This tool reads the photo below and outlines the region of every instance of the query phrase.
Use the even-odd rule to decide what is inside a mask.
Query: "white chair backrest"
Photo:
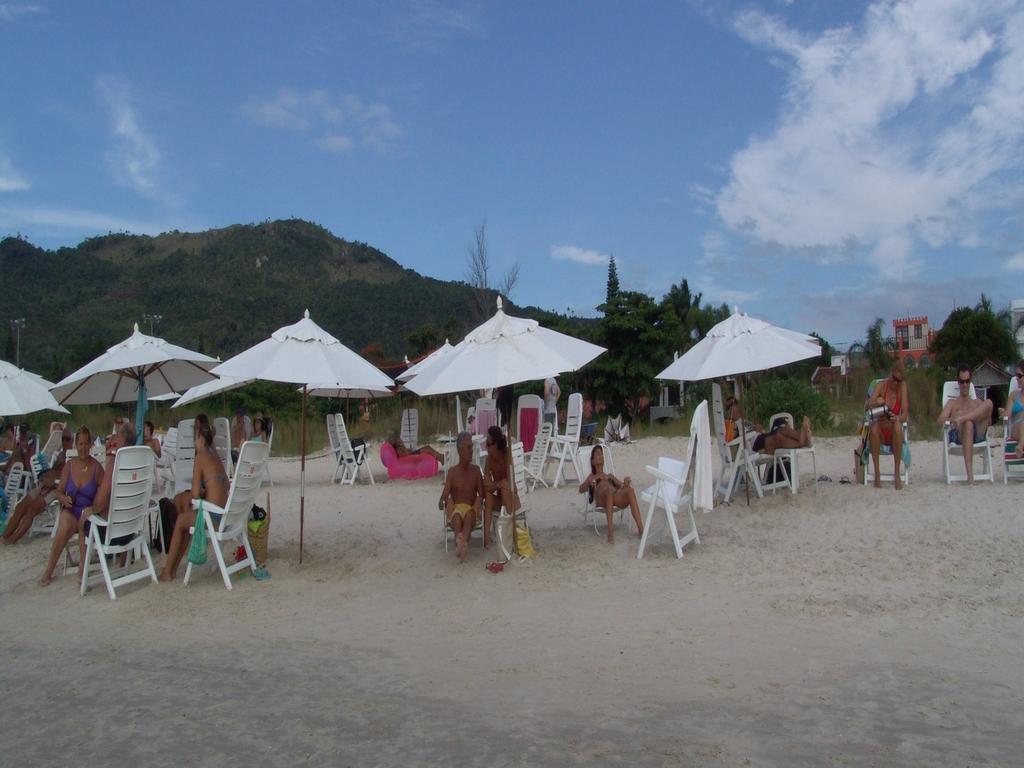
[[[349,464],[354,464],[356,460],[355,452],[352,445],[350,437],[347,432],[347,428],[344,419],[343,414],[339,413],[335,415],[335,427],[338,443],[338,449],[343,460]]]
[[[482,397],[477,399],[475,407],[475,434],[485,435],[490,427],[498,425],[498,418],[496,404],[494,398]]]
[[[339,453],[339,447],[337,422],[341,415],[339,412],[338,414],[327,414],[326,419],[326,425],[329,441],[330,448],[337,460]]]
[[[573,442],[579,442],[582,425],[583,402],[582,393],[575,392],[569,395],[567,406],[566,425],[564,437]]]
[[[110,505],[106,515],[108,523],[105,535],[108,544],[118,537],[141,533],[149,513],[149,502],[151,497],[155,475],[155,453],[147,446],[128,446],[119,448],[115,456],[110,498]]]
[[[13,514],[14,507],[19,499],[24,468],[22,462],[16,462],[10,467],[4,488],[4,492],[8,503],[8,513]]]
[[[794,429],[794,418],[789,412],[780,412],[772,415],[768,420],[765,426],[770,430],[773,428],[778,419],[782,419],[785,421],[785,425],[791,429]]]
[[[456,424],[457,429],[456,434],[460,434],[464,429],[464,423],[460,399],[458,395],[456,395],[455,400]]]
[[[943,386],[942,408],[951,401],[959,397],[959,386],[957,380],[946,381]],[[969,387],[969,396],[972,400],[977,398],[974,384],[972,382]]]
[[[55,431],[51,431],[42,449],[42,453],[46,456],[47,460],[52,463],[53,457],[62,449],[62,431]]]
[[[175,494],[191,487],[195,456],[194,418],[179,421],[177,429],[177,442],[174,462]]]
[[[225,417],[216,417],[213,422],[214,436],[214,448],[222,462],[229,477],[232,471],[231,460],[231,422]]]
[[[672,504],[678,503],[686,486],[689,465],[692,458],[694,438],[688,439],[688,455],[684,461],[679,460],[668,457],[659,457],[657,468],[670,476],[683,478],[681,482],[677,483],[666,482],[665,487]]]
[[[517,436],[521,437],[529,431],[528,427],[535,424],[532,434],[537,435],[543,422],[543,401],[541,397],[535,394],[526,394],[519,397],[517,404],[516,426]]]
[[[177,443],[177,438],[178,432],[177,427],[172,427],[167,430],[164,436],[161,447],[161,459],[166,459],[167,463],[172,463],[176,455]]]
[[[401,417],[400,434],[401,440],[410,451],[415,451],[418,447],[418,410],[413,408],[403,410]]]
[[[229,533],[247,524],[254,500],[261,484],[265,464],[269,455],[269,444],[256,441],[246,441],[241,448],[228,498],[224,507],[225,511],[217,528],[219,533]]]
[[[720,383],[714,382],[712,385],[712,399],[713,425],[716,437],[723,441],[725,437],[725,425],[724,408]]]
[[[552,425],[545,421],[542,425],[535,441],[533,450],[530,456],[530,469],[531,475],[537,476],[543,468],[545,460],[547,456],[552,435]]]
[[[520,440],[512,443],[511,448],[513,471],[513,480],[516,488],[516,492],[521,501],[525,498],[528,492],[526,481],[525,461],[523,444]]]

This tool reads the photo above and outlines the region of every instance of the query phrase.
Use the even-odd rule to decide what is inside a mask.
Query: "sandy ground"
[[[298,462],[274,460],[270,580],[261,584],[246,576],[228,593],[217,576],[204,573],[191,586],[132,584],[112,603],[100,588],[81,599],[70,576],[45,589],[36,586],[49,542],[40,538],[0,550],[0,637],[7,661],[0,674],[5,705],[0,750],[2,764],[155,765],[440,765],[979,766],[1024,764],[1024,592],[1021,583],[1024,530],[1021,484],[947,487],[941,480],[940,444],[916,443],[911,487],[899,493],[823,481],[814,492],[808,470],[801,493],[735,503],[698,516],[701,540],[678,561],[663,530],[644,559],[636,559],[637,538],[623,521],[613,546],[582,521],[576,489],[537,490],[530,519],[540,557],[492,575],[476,538],[467,565],[445,553],[436,505],[441,481],[379,482],[375,487],[330,485],[327,458],[307,466],[305,560],[298,565]],[[644,465],[682,452],[682,440],[649,439],[616,451],[617,470],[645,486]],[[851,472],[852,439],[818,440],[818,472],[837,480]]]

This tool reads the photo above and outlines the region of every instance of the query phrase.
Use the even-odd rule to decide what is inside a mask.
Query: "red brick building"
[[[907,368],[920,367],[930,367],[933,361],[933,357],[930,351],[930,347],[936,332],[930,328],[927,316],[897,318],[893,320],[893,336],[896,346],[893,356],[902,360]]]

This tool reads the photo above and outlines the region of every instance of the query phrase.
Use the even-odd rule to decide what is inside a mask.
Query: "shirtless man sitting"
[[[480,514],[480,508],[483,495],[483,482],[480,470],[473,462],[473,447],[472,436],[467,432],[463,432],[458,435],[456,443],[460,463],[448,471],[445,483],[438,505],[439,509],[444,510],[447,522],[455,533],[457,556],[464,562],[467,554],[469,537],[476,520]]]
[[[960,365],[957,372],[958,396],[947,403],[937,419],[939,424],[943,425],[948,421],[951,425],[949,436],[951,443],[961,445],[969,484],[974,485],[973,466],[973,449],[975,440],[985,435],[992,421],[993,405],[989,399],[981,400],[971,396],[971,368],[966,365]]]

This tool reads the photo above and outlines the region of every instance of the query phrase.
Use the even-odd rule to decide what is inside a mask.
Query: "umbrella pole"
[[[746,432],[745,426],[747,422],[745,410],[742,422],[742,432],[741,445],[744,457],[742,470],[747,476],[745,484],[745,491],[746,503],[749,508],[750,505],[750,485],[753,480],[750,476],[749,465],[749,458],[747,453]],[[743,391],[742,378],[738,379],[740,394],[739,403],[743,402],[742,397]]]
[[[305,469],[306,437],[306,416],[307,394],[307,385],[303,384],[303,392],[300,435],[301,445],[300,486],[300,542],[299,563],[302,563],[303,555],[304,533],[304,491]]]

